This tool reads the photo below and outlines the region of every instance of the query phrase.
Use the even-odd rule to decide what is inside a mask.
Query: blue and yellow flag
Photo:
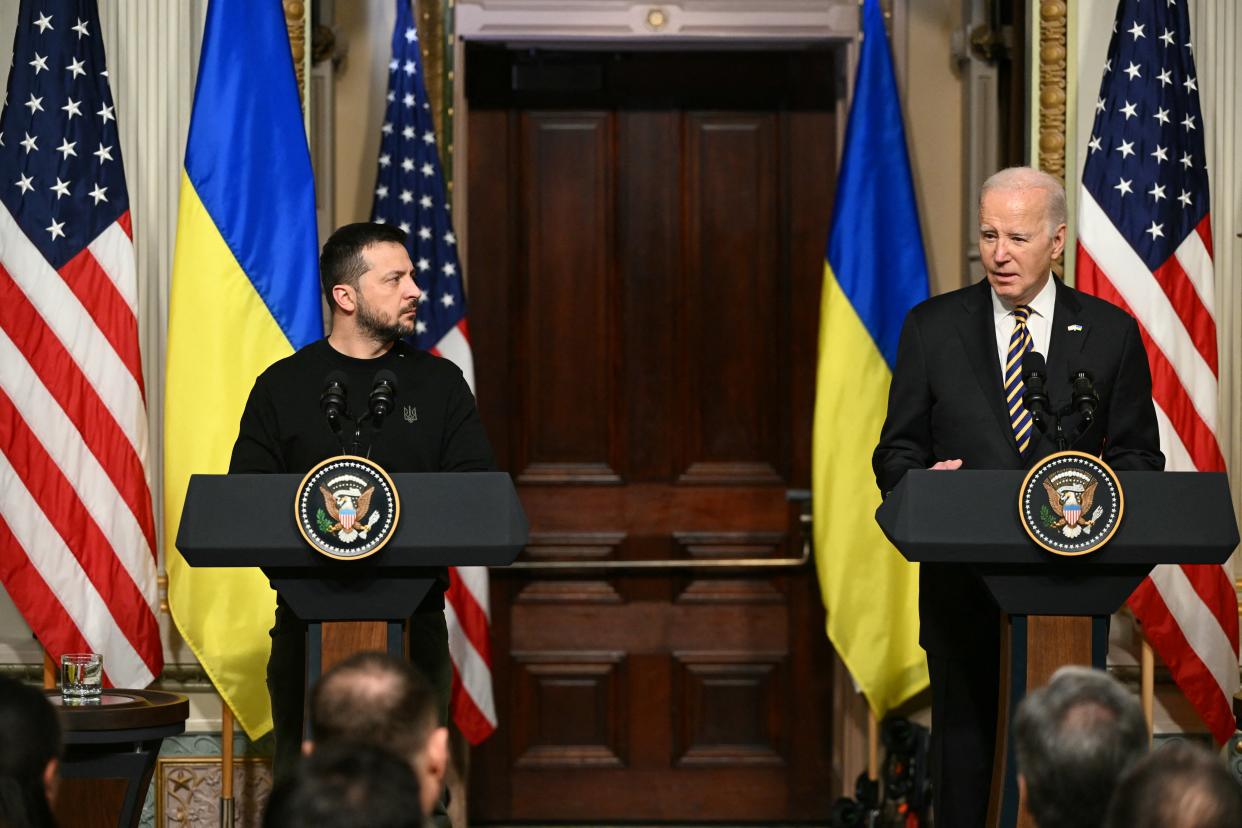
[[[817,570],[827,613],[827,635],[878,718],[928,686],[925,656],[918,643],[918,566],[906,562],[884,537],[873,516],[881,500],[869,462],[884,420],[900,330],[908,310],[928,296],[928,276],[889,45],[878,0],[864,0],[863,39],[837,189],[823,281],[813,448],[814,527]]]
[[[248,735],[256,739],[273,726],[264,675],[276,597],[260,570],[190,569],[173,545],[190,474],[226,472],[243,407],[256,376],[271,363],[323,335],[317,261],[318,247],[313,179],[284,14],[279,0],[210,0],[182,179],[170,307],[166,370],[164,526],[169,607],[177,627]]]

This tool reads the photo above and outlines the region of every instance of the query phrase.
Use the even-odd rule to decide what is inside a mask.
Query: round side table
[[[61,781],[55,809],[58,822],[64,828],[131,828],[137,826],[163,738],[184,732],[189,700],[184,695],[154,690],[107,689],[97,704],[65,705],[58,690],[45,691],[49,700],[59,711],[64,733],[65,755],[60,768]]]

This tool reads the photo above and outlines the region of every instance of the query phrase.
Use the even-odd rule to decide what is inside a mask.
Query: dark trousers
[[[305,707],[306,649],[307,625],[282,601],[278,601],[274,626],[271,631],[272,649],[267,668],[267,682],[272,708],[275,742],[273,765],[274,780],[283,779],[294,771],[301,756]],[[446,621],[442,609],[415,612],[408,623],[410,661],[433,685],[438,700],[440,723],[447,726],[452,680],[452,667],[448,652]],[[444,795],[432,821],[439,825],[448,825],[447,817],[443,813]]]
[[[928,653],[928,662],[932,695],[931,768],[933,784],[934,823],[939,828],[984,828],[988,808],[996,735],[999,683],[999,654],[995,646],[984,646],[971,653],[969,658],[947,657]]]

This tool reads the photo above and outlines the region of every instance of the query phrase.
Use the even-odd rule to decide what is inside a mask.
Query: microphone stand
[[[357,419],[348,418],[352,425],[352,437],[348,445],[342,440],[342,453],[364,457],[369,459],[376,431],[380,424],[379,419],[372,416],[372,412],[368,412]],[[363,428],[369,424],[370,426],[369,433],[370,439],[367,443],[365,454],[363,450]]]
[[[1054,414],[1054,440],[1058,452],[1067,451],[1069,443],[1062,426],[1062,415],[1067,412],[1063,410]]]

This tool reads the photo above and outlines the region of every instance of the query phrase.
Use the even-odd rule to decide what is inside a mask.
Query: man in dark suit
[[[1086,429],[1075,414],[1062,421],[1074,449],[1099,455],[1117,470],[1163,469],[1148,364],[1135,320],[1116,306],[1073,290],[1051,276],[1051,263],[1065,248],[1066,201],[1059,181],[1032,168],[1009,168],[990,177],[981,190],[979,248],[987,279],[968,287],[927,300],[910,311],[901,334],[886,420],[872,462],[879,488],[887,495],[908,469],[1024,469],[1056,449],[1053,441],[1036,428],[1022,405],[1021,355],[1033,349],[1046,357],[1050,409],[1059,410],[1071,400],[1070,374],[1082,370],[1091,373],[1099,399],[1093,423]],[[996,734],[1000,613],[983,586],[964,566],[924,565],[920,577],[920,643],[927,652],[932,692],[932,762],[936,823],[947,828],[974,828],[985,823]]]

